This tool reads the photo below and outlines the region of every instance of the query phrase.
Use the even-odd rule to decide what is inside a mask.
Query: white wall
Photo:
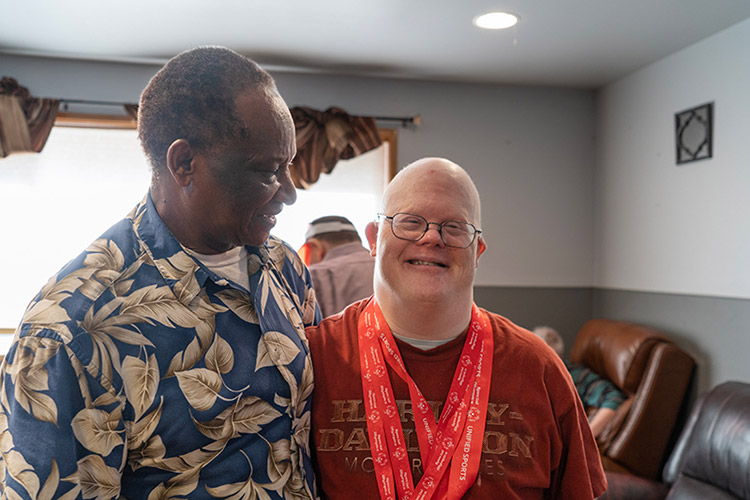
[[[594,315],[643,323],[662,330],[694,356],[698,363],[696,392],[703,392],[725,380],[750,380],[750,364],[746,361],[750,346],[750,150],[750,52],[750,21],[745,21],[636,72],[602,89],[597,96],[598,146],[595,179],[596,233]],[[714,158],[676,166],[675,160],[674,114],[712,100],[715,107]]]
[[[597,96],[598,146],[595,177],[596,211],[595,287],[602,288],[741,298],[750,298],[750,119],[750,21],[745,21],[638,71],[602,89]],[[675,159],[674,114],[707,102],[714,102],[713,158],[677,166]]]
[[[306,74],[276,73],[281,92],[290,106],[305,105],[321,109],[336,105],[353,114],[389,116],[422,115],[424,124],[416,129],[399,129],[398,151],[400,167],[423,156],[447,156],[465,167],[477,183],[483,203],[483,227],[489,248],[480,261],[477,284],[488,286],[590,286],[592,279],[592,191],[594,116],[594,93],[589,91],[546,88],[438,83]],[[68,61],[0,55],[0,74],[15,77],[36,96],[43,96],[136,102],[140,91],[157,68],[148,66]]]

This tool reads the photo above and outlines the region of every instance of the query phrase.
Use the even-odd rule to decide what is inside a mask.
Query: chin
[[[262,246],[270,236],[270,231],[266,230],[259,230],[255,229],[257,230],[252,230],[245,234],[243,238],[242,237],[243,242],[242,244],[246,246],[253,246],[255,247]]]
[[[263,239],[258,239],[246,240],[243,244],[244,246],[257,247],[263,246],[266,241],[267,241],[268,237],[267,237]]]
[[[422,304],[443,304],[452,300],[451,295],[444,293],[433,288],[426,288],[418,290],[413,290],[409,293],[408,291],[405,295],[411,298],[414,302]]]

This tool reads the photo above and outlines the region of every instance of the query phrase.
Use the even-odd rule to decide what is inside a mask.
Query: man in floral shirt
[[[222,47],[202,47],[178,55],[156,74],[142,94],[139,109],[139,137],[153,168],[152,187],[139,205],[51,279],[29,305],[0,373],[0,486],[3,498],[24,499],[128,498],[245,499],[313,498],[315,486],[310,462],[309,433],[312,370],[304,328],[320,319],[307,271],[292,249],[270,234],[277,214],[297,197],[288,170],[296,151],[292,118],[269,75],[250,60]]]

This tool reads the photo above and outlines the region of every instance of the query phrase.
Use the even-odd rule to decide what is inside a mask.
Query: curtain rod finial
[[[414,126],[418,127],[422,125],[422,119],[421,115],[418,114],[413,117],[412,122],[414,125]]]

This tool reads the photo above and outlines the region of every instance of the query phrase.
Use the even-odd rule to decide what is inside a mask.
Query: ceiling
[[[23,2],[5,2],[0,20],[0,53],[131,62],[163,62],[180,51],[198,45],[224,45],[248,55],[270,70],[290,70],[436,80],[597,88],[750,17],[750,0],[366,0],[135,0],[112,2],[97,0],[27,0]],[[521,21],[514,28],[498,31],[479,30],[472,25],[473,17],[491,10],[506,10],[520,15]]]

